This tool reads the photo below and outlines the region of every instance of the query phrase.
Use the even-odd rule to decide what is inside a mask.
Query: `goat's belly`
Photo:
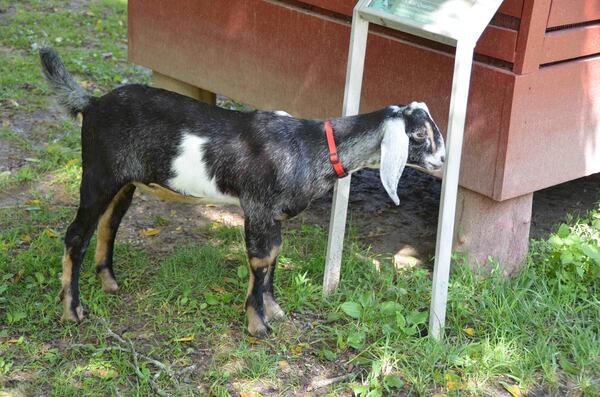
[[[222,197],[200,197],[185,195],[165,187],[152,183],[148,184],[144,184],[140,182],[132,182],[141,192],[149,193],[165,201],[170,201],[194,204],[229,204],[240,205],[238,199],[232,196],[222,195]]]
[[[174,176],[167,181],[167,188],[183,196],[194,198],[206,203],[219,203],[239,205],[239,198],[225,194],[219,190],[215,178],[209,176],[204,158],[204,146],[210,143],[208,138],[199,136],[184,132],[182,139],[179,145],[179,154],[171,161],[171,171]]]
[[[224,194],[220,192],[214,180],[200,180],[186,181],[177,180],[174,178],[169,180],[168,187],[174,191],[185,197],[196,199],[203,203],[228,204],[240,205],[239,199],[236,197]]]

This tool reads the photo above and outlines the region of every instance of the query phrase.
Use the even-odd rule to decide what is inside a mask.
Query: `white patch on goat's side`
[[[206,165],[203,158],[204,150],[203,146],[210,141],[208,138],[198,136],[184,132],[183,137],[179,146],[179,155],[173,159],[171,166],[171,170],[175,176],[167,181],[168,187],[173,190],[181,194],[194,197],[205,198],[212,202],[217,203],[234,204],[239,205],[239,199],[235,197],[224,194],[218,189],[215,178],[209,178]]]
[[[290,114],[282,110],[278,110],[273,113],[279,116],[293,117]]]

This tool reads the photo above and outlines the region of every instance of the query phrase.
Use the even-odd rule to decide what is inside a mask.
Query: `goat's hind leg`
[[[62,286],[61,295],[64,307],[63,320],[81,321],[83,317],[83,310],[80,301],[78,284],[81,264],[99,218],[105,210],[114,196],[114,192],[108,193],[106,189],[98,186],[92,186],[84,173],[80,193],[80,205],[74,220],[68,228],[66,233],[63,260]]]
[[[115,239],[121,220],[130,206],[135,189],[135,185],[125,185],[114,197],[100,218],[97,229],[97,242],[95,255],[96,271],[101,280],[103,290],[106,292],[116,292],[118,288],[113,268],[113,256]]]

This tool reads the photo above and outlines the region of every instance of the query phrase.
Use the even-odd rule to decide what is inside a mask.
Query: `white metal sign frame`
[[[437,339],[442,338],[444,330],[453,233],[461,156],[472,62],[475,43],[501,4],[502,0],[360,0],[354,8],[343,105],[343,117],[358,114],[359,108],[369,23],[374,23],[456,47],[447,136],[447,150],[443,176],[436,246],[429,325],[430,335]],[[336,289],[339,283],[344,235],[351,179],[351,175],[338,180],[335,186],[330,223],[323,288],[324,295],[328,295]],[[382,3],[385,7],[371,7],[376,3]],[[388,12],[386,8],[394,7],[394,13]]]

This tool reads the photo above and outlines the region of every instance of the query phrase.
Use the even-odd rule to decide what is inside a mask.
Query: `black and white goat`
[[[236,203],[243,209],[245,218],[245,239],[250,271],[246,304],[249,334],[261,336],[268,332],[268,322],[285,316],[275,300],[273,286],[276,259],[282,243],[281,221],[299,214],[315,199],[329,191],[338,177],[326,138],[326,125],[334,131],[339,159],[347,171],[354,171],[367,166],[380,166],[381,181],[393,201],[398,204],[397,185],[406,163],[430,170],[442,168],[445,152],[443,138],[423,102],[387,107],[371,113],[322,121],[298,119],[281,112],[260,111],[242,112],[215,107],[175,93],[142,85],[129,85],[118,88],[101,97],[93,97],[76,84],[53,49],[40,50],[43,73],[72,117],[82,113],[82,174],[79,209],[66,232],[62,279],[63,319],[80,321],[83,317],[78,285],[81,263],[93,233],[97,228],[96,267],[105,291],[118,290],[113,268],[113,248],[118,227],[131,202],[136,187],[154,193],[163,198],[194,202]]]

